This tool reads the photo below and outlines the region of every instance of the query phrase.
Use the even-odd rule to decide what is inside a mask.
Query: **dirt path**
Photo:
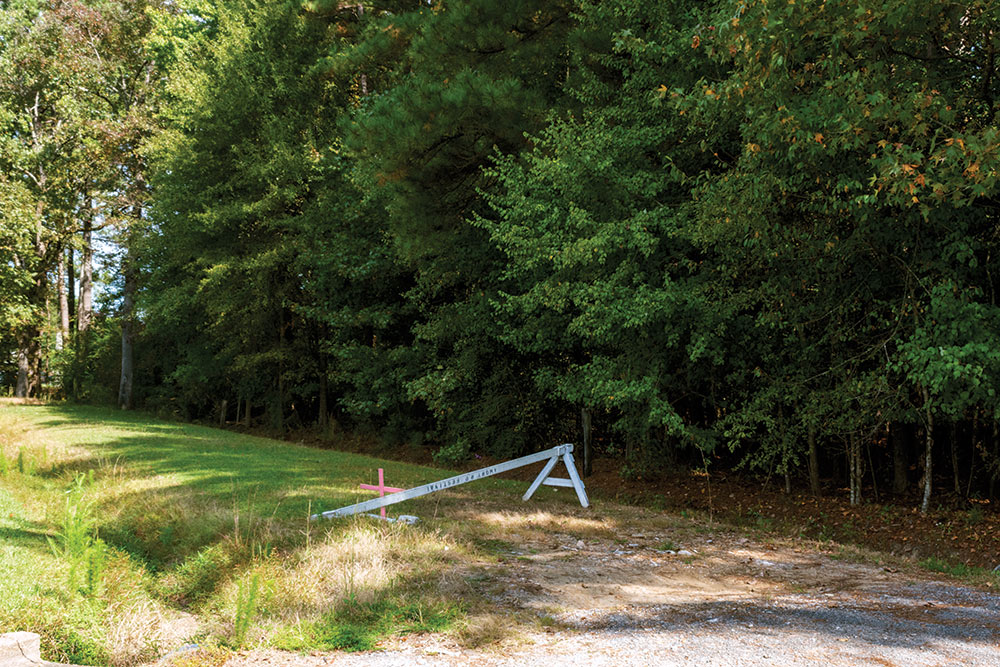
[[[475,584],[496,606],[498,612],[538,618],[513,640],[485,649],[464,649],[448,638],[421,636],[399,638],[377,653],[300,656],[275,652],[252,652],[231,658],[226,667],[342,665],[596,665],[857,665],[910,666],[955,665],[1000,666],[1000,595],[929,578],[922,574],[836,559],[807,543],[761,543],[730,534],[693,537],[684,545],[665,544],[664,534],[630,533],[624,540],[581,539],[554,531],[537,540],[499,551],[500,561],[478,575]],[[674,553],[659,550],[665,546],[678,548]]]

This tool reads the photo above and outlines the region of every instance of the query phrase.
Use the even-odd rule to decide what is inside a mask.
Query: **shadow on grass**
[[[0,541],[12,546],[16,546],[36,550],[52,551],[47,540],[52,536],[44,527],[25,520],[17,520],[19,527],[0,526]]]

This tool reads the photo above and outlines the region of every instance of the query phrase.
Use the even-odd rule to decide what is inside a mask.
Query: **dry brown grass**
[[[124,555],[116,555],[110,560],[103,576],[101,597],[106,604],[102,614],[105,632],[103,642],[113,667],[130,667],[150,660],[157,655],[163,639],[164,611],[163,606],[149,596],[143,572],[135,569]]]
[[[536,534],[558,532],[585,539],[599,539],[612,537],[618,531],[618,522],[608,517],[584,517],[567,514],[556,514],[546,511],[528,511],[518,512],[507,510],[480,511],[472,510],[466,513],[466,520],[456,523],[454,529],[474,538],[486,537],[508,541],[519,541],[527,539]]]
[[[480,648],[485,646],[496,645],[511,637],[511,620],[509,615],[494,613],[482,613],[468,618],[455,633],[455,639],[462,646],[466,648]]]
[[[401,524],[383,524],[361,516],[328,529],[324,538],[297,552],[294,558],[275,559],[261,568],[267,578],[275,584],[268,608],[284,617],[308,618],[322,615],[348,599],[363,603],[370,602],[381,593],[416,577],[437,576],[440,569],[457,562],[462,551],[452,538]]]

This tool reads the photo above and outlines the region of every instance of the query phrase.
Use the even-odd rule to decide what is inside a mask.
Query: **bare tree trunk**
[[[591,415],[589,411],[586,407],[581,407],[581,420],[583,444],[583,475],[586,477],[592,474],[591,430]]]
[[[69,320],[68,325],[68,329],[71,334],[76,331],[76,323],[75,319],[76,309],[76,290],[75,271],[74,250],[71,244],[66,250],[65,260],[66,272],[67,313]]]
[[[121,370],[118,400],[119,409],[128,410],[133,407],[134,351],[134,320],[135,272],[131,260],[127,257],[124,275],[125,283],[122,307],[121,340]]]
[[[18,336],[18,370],[14,396],[22,398],[36,397],[40,394],[42,374],[41,376],[42,365],[40,338],[41,333],[37,325],[31,325],[24,328]]]
[[[77,316],[77,331],[83,333],[88,330],[92,317],[93,265],[92,231],[93,223],[93,211],[91,202],[88,197],[83,218],[83,229],[82,233],[83,241],[81,260],[79,286],[79,296]]]
[[[879,496],[877,475],[876,474],[876,468],[873,463],[871,453],[871,444],[869,441],[865,446],[865,451],[866,449],[869,465],[869,470],[871,474],[872,482],[873,486],[872,487],[874,502],[879,503],[880,501]]]
[[[815,425],[809,424],[807,435],[808,451],[808,460],[810,487],[811,493],[817,497],[821,495],[818,457],[817,434]]]
[[[79,331],[79,317],[76,281],[75,252],[73,246],[69,245],[67,252],[67,295],[68,309],[70,316],[70,330],[73,335],[69,343],[73,346],[73,354],[71,395],[74,400],[80,396],[80,376],[79,369],[83,352],[82,347],[82,336],[76,335]]]
[[[228,403],[228,399],[223,399],[220,406],[219,413],[219,426],[224,428],[226,422]]]
[[[245,401],[245,411],[244,415],[245,421],[245,425],[250,428],[251,422],[251,403],[249,397]]]
[[[925,412],[925,443],[923,496],[921,504],[921,513],[925,513],[928,511],[932,488],[932,455],[934,422],[931,403],[930,405],[929,394],[926,388],[921,387],[921,392],[923,396]]]
[[[862,497],[862,478],[863,470],[861,452],[860,439],[853,433],[849,435],[848,444],[848,466],[850,489],[850,502],[851,506],[860,504]]]
[[[846,453],[846,465],[849,490],[849,503],[854,506],[855,503],[854,470],[853,463],[852,452],[853,444],[849,438],[845,443]]]
[[[28,353],[27,346],[23,343],[19,343],[17,356],[18,362],[18,370],[15,388],[15,397],[22,398],[27,398],[29,394],[29,383],[30,365],[28,359]]]
[[[66,255],[60,251],[57,266],[57,287],[59,302],[60,325],[57,332],[56,343],[56,349],[61,351],[70,338],[69,337],[70,318],[69,313],[69,304],[66,284],[67,274]]]

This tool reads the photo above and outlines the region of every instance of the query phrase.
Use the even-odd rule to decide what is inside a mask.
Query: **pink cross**
[[[379,482],[377,486],[373,485],[363,484],[363,483],[359,485],[361,489],[370,490],[375,490],[379,491],[379,496],[382,497],[387,493],[393,493],[405,490],[400,488],[388,487],[384,485],[384,479],[383,468],[378,468],[378,478]],[[381,508],[381,516],[384,520],[386,517],[386,510],[384,506]]]

